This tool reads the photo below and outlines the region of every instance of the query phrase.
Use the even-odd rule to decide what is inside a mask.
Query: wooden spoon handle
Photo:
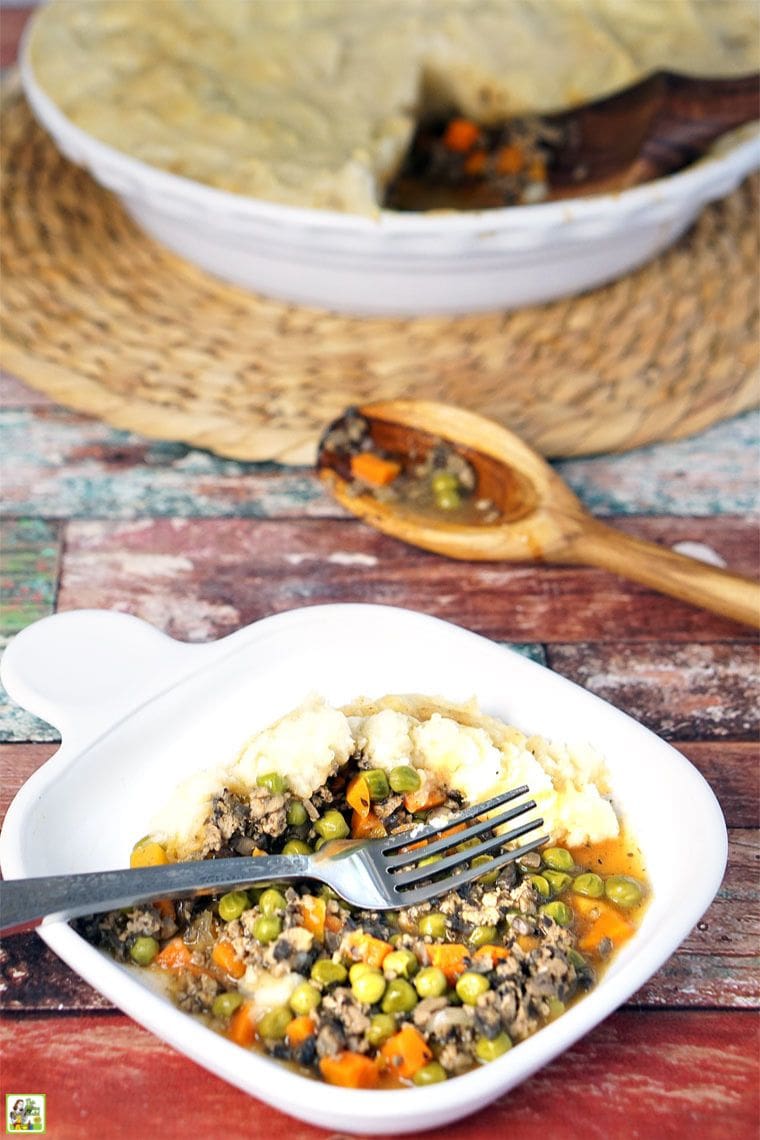
[[[575,561],[604,568],[624,577],[745,624],[760,628],[760,584],[752,580],[625,534],[588,517],[582,531],[573,542],[572,557]]]

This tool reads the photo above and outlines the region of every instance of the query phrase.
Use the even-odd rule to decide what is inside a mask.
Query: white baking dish
[[[305,1079],[274,1061],[240,1048],[193,1020],[143,983],[137,970],[125,968],[92,947],[63,922],[44,923],[41,937],[78,973],[137,1021],[211,1071],[283,1111],[321,1126],[352,1133],[415,1133],[465,1116],[500,1096],[567,1049],[634,993],[669,957],[707,909],[721,882],[726,860],[726,832],[719,806],[705,781],[681,754],[618,710],[555,673],[470,632],[428,616],[389,606],[335,605],[296,610],[260,621],[212,644],[178,643],[133,616],[101,611],[65,612],[30,626],[12,641],[2,662],[2,681],[13,699],[61,729],[62,747],[22,788],[9,810],[0,843],[3,876],[13,878],[125,866],[134,841],[147,832],[153,811],[191,771],[229,760],[248,736],[317,691],[336,704],[392,692],[422,692],[460,701],[475,695],[484,710],[526,730],[570,743],[590,741],[607,757],[615,802],[641,846],[654,894],[641,928],[615,959],[597,987],[558,1019],[493,1063],[432,1087],[385,1091],[346,1090]]]
[[[738,131],[716,148],[713,155],[670,177],[619,193],[527,206],[462,213],[438,214],[380,212],[377,218],[280,205],[219,190],[145,164],[101,142],[73,124],[37,84],[26,48],[22,48],[21,73],[24,89],[33,112],[68,158],[87,169],[100,184],[118,195],[129,214],[151,236],[182,257],[225,280],[272,298],[354,314],[412,315],[510,309],[573,294],[614,279],[641,264],[679,238],[706,204],[731,192],[760,162],[760,137],[755,127]]]

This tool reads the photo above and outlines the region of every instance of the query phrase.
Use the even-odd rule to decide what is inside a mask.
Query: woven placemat
[[[402,395],[456,402],[503,422],[548,455],[558,457],[617,450],[690,434],[758,403],[758,178],[753,178],[729,198],[705,210],[692,231],[667,253],[612,285],[575,298],[513,312],[454,318],[385,319],[348,317],[271,301],[222,283],[172,255],[141,233],[113,197],[60,155],[16,91],[5,97],[2,110],[2,327],[5,367],[64,405],[150,437],[178,440],[238,459],[310,463],[322,428],[350,403]]]

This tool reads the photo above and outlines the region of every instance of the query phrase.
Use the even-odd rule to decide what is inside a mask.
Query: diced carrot
[[[539,945],[539,940],[536,936],[530,935],[521,935],[523,934],[517,936],[516,941],[524,953],[528,953],[536,949]]]
[[[411,1024],[407,1023],[381,1046],[379,1053],[383,1067],[394,1070],[401,1077],[410,1078],[432,1060],[433,1054],[420,1032]]]
[[[244,1001],[232,1015],[227,1031],[227,1036],[235,1043],[242,1046],[250,1046],[256,1038],[255,1008],[252,1002]]]
[[[342,922],[340,916],[336,914],[327,914],[325,918],[325,930],[334,933],[339,932],[342,926]]]
[[[459,976],[466,970],[468,961],[471,954],[465,945],[450,943],[427,945],[427,951],[432,965],[442,970],[449,984],[454,985]]]
[[[288,1025],[286,1031],[286,1038],[288,1043],[291,1047],[295,1047],[301,1044],[315,1033],[316,1029],[316,1023],[311,1017],[305,1015],[294,1018]]]
[[[465,160],[464,164],[464,168],[467,174],[475,176],[482,174],[485,168],[487,159],[486,152],[482,150],[476,150],[469,154]]]
[[[219,941],[214,946],[211,957],[214,963],[227,974],[234,978],[241,978],[245,972],[245,965],[238,957],[231,943],[224,941]]]
[[[450,828],[443,829],[436,833],[436,838],[442,838],[451,836],[466,829],[466,824],[462,823]],[[430,838],[409,845],[406,850],[411,851],[423,848],[430,842]]]
[[[169,941],[158,954],[154,960],[155,965],[168,970],[175,970],[192,969],[191,952],[181,937],[177,936]]]
[[[506,145],[499,150],[496,155],[496,168],[499,173],[507,175],[519,173],[523,168],[525,164],[525,157],[521,148],[515,145]]]
[[[379,1080],[378,1068],[374,1061],[364,1055],[348,1051],[344,1051],[333,1056],[327,1056],[320,1059],[319,1066],[323,1077],[330,1084],[348,1088],[362,1088],[367,1089],[376,1088]]]
[[[351,474],[369,484],[378,487],[385,486],[392,482],[401,473],[401,466],[398,462],[386,459],[371,452],[361,452],[352,456],[350,463]]]
[[[477,960],[480,959],[490,958],[494,964],[509,959],[511,955],[509,948],[505,946],[492,944],[487,944],[478,948],[472,957]]]
[[[373,967],[380,968],[385,958],[393,949],[391,944],[367,934],[357,931],[348,935],[345,941],[350,950],[357,952],[354,960],[360,960]]]
[[[385,826],[376,814],[372,810],[363,817],[355,811],[352,816],[351,831],[353,838],[380,838],[386,836],[387,832]]]
[[[449,121],[443,136],[443,144],[450,150],[463,153],[472,149],[479,139],[480,133],[478,126],[470,120],[465,118],[456,118]]]
[[[161,899],[153,901],[153,905],[162,917],[172,920],[174,920],[176,916],[175,906],[171,899]]]
[[[348,804],[353,808],[355,813],[361,817],[365,817],[371,812],[371,797],[368,782],[363,774],[357,774],[350,782],[348,786],[346,797]]]
[[[631,937],[635,928],[620,915],[616,909],[604,900],[581,897],[573,898],[573,907],[581,919],[582,933],[578,943],[579,951],[587,953],[598,953],[601,941],[608,938],[616,949]]]
[[[426,773],[420,786],[416,791],[405,793],[404,802],[407,811],[413,814],[429,810],[445,802],[446,795],[441,785]]]
[[[322,898],[306,895],[301,898],[301,907],[303,926],[319,940],[324,942],[326,913],[326,901]]]

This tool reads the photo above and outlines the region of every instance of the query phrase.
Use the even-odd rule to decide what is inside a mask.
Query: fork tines
[[[406,905],[458,888],[519,858],[549,840],[547,835],[535,837],[519,847],[504,851],[484,864],[472,865],[472,861],[485,854],[489,855],[543,826],[542,818],[534,817],[501,834],[495,834],[495,829],[537,808],[534,799],[522,800],[498,814],[491,814],[499,808],[528,794],[528,787],[523,785],[419,830],[399,833],[383,844],[386,868],[391,874],[393,886]],[[475,821],[463,830],[451,831],[469,820]],[[436,857],[433,863],[426,862],[432,857]],[[482,836],[481,842],[472,842]]]

